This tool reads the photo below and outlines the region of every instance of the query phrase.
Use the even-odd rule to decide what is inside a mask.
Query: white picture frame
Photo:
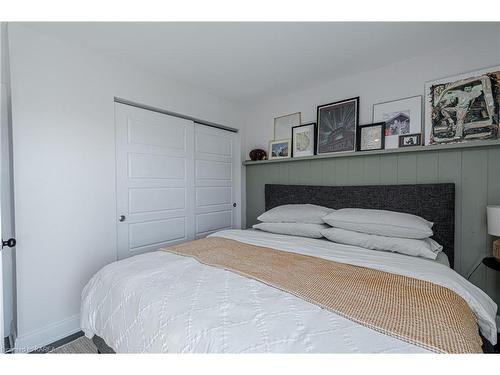
[[[274,140],[278,140],[291,139],[292,137],[292,127],[296,126],[301,125],[301,112],[294,113],[274,118]]]
[[[385,149],[394,149],[399,147],[399,135],[422,133],[422,95],[409,97],[390,101],[379,103],[373,105],[373,112],[372,119],[373,123],[382,122],[386,122],[385,139]]]
[[[279,140],[273,140],[269,142],[269,151],[268,149],[269,160],[278,159],[284,159],[291,158],[291,151],[292,153],[291,144],[291,138],[287,139]]]

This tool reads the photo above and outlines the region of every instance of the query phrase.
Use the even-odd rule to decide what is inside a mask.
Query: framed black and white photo
[[[292,157],[296,157],[311,156],[315,154],[316,146],[316,122],[307,124],[296,126],[292,128]]]
[[[317,154],[321,154],[337,152],[355,151],[356,143],[356,130],[359,120],[359,97],[357,97],[323,105],[317,107],[317,138]]]
[[[421,134],[419,133],[417,134],[412,134],[400,135],[399,138],[399,147],[405,147],[420,146],[421,144]]]
[[[301,124],[301,112],[300,112],[290,114],[274,118],[274,140],[286,139],[290,139],[292,136],[292,128]]]
[[[269,142],[269,159],[281,159],[290,158],[291,156],[290,152],[291,150],[291,139],[286,139],[282,140],[274,140]]]
[[[379,150],[384,149],[385,135],[385,124],[383,121],[378,123],[370,124],[366,125],[358,126],[357,135],[357,150],[362,151]]]
[[[499,139],[500,91],[500,66],[489,68],[429,82],[425,86],[426,97],[425,116],[425,145],[439,144],[472,140]]]
[[[379,122],[386,122],[385,133],[385,148],[390,149],[399,148],[399,135],[421,133],[422,129],[422,95],[410,97],[381,103],[374,104],[373,109],[373,116],[372,120],[374,123]]]

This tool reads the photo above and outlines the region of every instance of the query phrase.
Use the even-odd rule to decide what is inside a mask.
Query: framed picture
[[[373,124],[358,126],[357,135],[357,150],[360,151],[379,150],[384,149],[385,135],[385,122],[380,122]]]
[[[274,118],[274,140],[289,139],[292,137],[292,128],[301,124],[301,112],[291,114],[282,116]]]
[[[400,135],[399,138],[399,147],[405,147],[420,146],[421,144],[421,134],[419,133],[417,134],[412,134]]]
[[[317,153],[321,154],[337,152],[355,151],[356,128],[359,120],[359,97],[357,97],[323,105],[317,107],[317,124],[318,128],[317,133]]]
[[[376,104],[373,105],[373,116],[372,120],[374,123],[382,121],[386,123],[385,132],[385,148],[390,149],[399,148],[399,135],[421,133],[422,129],[422,96],[415,96]]]
[[[282,140],[274,140],[269,142],[269,159],[279,159],[290,158],[291,156],[290,152],[291,150],[291,139],[286,139]]]
[[[307,124],[296,126],[292,128],[292,157],[311,156],[315,154],[316,146],[316,122]]]
[[[459,142],[471,140],[498,138],[499,111],[500,97],[500,66],[493,67],[429,82],[425,86],[426,99],[425,112],[425,145]]]

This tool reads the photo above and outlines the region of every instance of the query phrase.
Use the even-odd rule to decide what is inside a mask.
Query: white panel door
[[[157,249],[163,246],[179,243],[194,238],[194,159],[194,123],[188,120],[126,105],[115,103],[116,136],[117,184],[117,227],[118,255],[119,259]]]
[[[241,199],[240,186],[240,173],[239,136],[235,133],[195,123],[195,238],[201,238],[211,233],[224,229],[237,228],[241,227],[240,203]]]

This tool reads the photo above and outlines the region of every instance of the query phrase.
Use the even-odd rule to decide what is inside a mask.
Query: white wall
[[[271,97],[264,97],[258,102],[248,107],[245,123],[247,129],[243,149],[247,160],[248,151],[255,148],[262,148],[267,150],[269,140],[273,139],[273,119],[277,116],[300,111],[302,115],[302,123],[316,122],[316,106],[360,95],[360,124],[372,123],[372,110],[373,104],[416,95],[424,95],[424,82],[448,76],[500,64],[500,27],[496,24],[485,24],[481,30],[465,39],[459,40],[454,45],[446,46],[438,53],[432,53],[396,63],[373,71],[365,72],[293,92],[287,92]]]
[[[113,96],[119,97],[236,128],[240,127],[240,107],[232,103],[147,73],[128,65],[126,61],[114,61],[88,50],[41,35],[20,24],[9,24],[12,85],[14,170],[16,225],[17,236],[18,336],[16,347],[21,348],[50,343],[79,329],[80,292],[92,275],[104,265],[116,259],[116,224],[114,111]]]
[[[3,21],[0,25],[0,71],[1,95],[2,99],[1,103],[0,134],[1,143],[0,147],[1,165],[0,163],[1,183],[0,189],[2,204],[1,216],[2,236],[5,239],[15,236],[15,232],[13,214],[13,203],[12,198],[13,194],[11,181],[12,177],[11,152],[11,104],[10,87],[9,60],[7,30],[7,24]],[[15,249],[6,247],[1,251],[3,273],[4,331],[4,335],[7,336],[14,333],[15,325]]]

